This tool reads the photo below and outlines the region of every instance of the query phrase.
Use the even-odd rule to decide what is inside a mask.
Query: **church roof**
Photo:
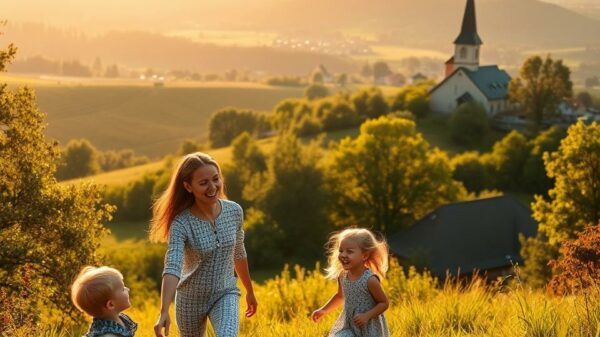
[[[474,0],[467,0],[467,2],[464,15],[460,34],[454,42],[454,44],[475,45],[479,45],[483,44],[477,32],[475,8]]]
[[[508,85],[511,79],[510,75],[503,70],[499,69],[497,65],[482,66],[476,71],[471,71],[467,69],[464,69],[466,74],[471,80],[483,93],[489,100],[500,99],[505,98],[508,93]]]
[[[494,100],[507,98],[508,92],[508,85],[511,79],[510,75],[503,70],[499,69],[497,65],[491,65],[479,67],[477,71],[472,71],[466,68],[458,67],[452,74],[448,76],[441,82],[430,90],[430,94],[432,93],[440,87],[449,79],[455,75],[459,71],[463,71],[479,90],[485,95],[488,100]]]

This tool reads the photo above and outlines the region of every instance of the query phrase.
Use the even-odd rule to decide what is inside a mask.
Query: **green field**
[[[115,84],[91,85],[55,85],[43,80],[29,82],[22,81],[35,88],[40,109],[48,115],[47,135],[64,145],[71,139],[86,138],[100,150],[119,149],[130,148],[137,154],[157,158],[175,152],[184,139],[206,140],[208,133],[208,121],[212,113],[224,107],[250,108],[259,111],[270,111],[275,104],[284,98],[301,96],[304,88],[273,87],[256,84],[238,84],[214,83],[210,86],[185,86],[177,84],[156,88],[148,84],[144,86],[134,85],[120,86]],[[4,79],[0,77],[0,82],[18,84]]]

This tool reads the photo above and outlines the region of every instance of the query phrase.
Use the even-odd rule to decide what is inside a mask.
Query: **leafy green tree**
[[[263,212],[255,208],[250,208],[245,213],[245,230],[246,236],[245,241],[245,245],[248,255],[252,257],[250,261],[252,268],[279,268],[285,260],[281,253],[286,243],[286,235],[279,226],[275,223]]]
[[[540,231],[546,234],[551,245],[555,246],[567,239],[574,239],[575,233],[583,230],[586,226],[600,223],[600,126],[597,122],[587,126],[581,121],[569,128],[566,136],[561,142],[557,151],[544,155],[544,160],[548,176],[555,179],[554,188],[549,191],[549,201],[537,196],[533,205],[534,218],[539,222]]]
[[[10,91],[5,85],[0,88],[0,203],[0,236],[2,240],[0,247],[0,294],[5,294],[11,303],[0,305],[0,317],[12,317],[12,324],[18,326],[37,320],[42,311],[61,310],[63,317],[68,317],[75,312],[69,298],[69,285],[83,264],[94,264],[98,262],[95,252],[105,231],[101,223],[108,218],[111,210],[109,206],[101,204],[99,192],[94,185],[77,185],[61,186],[56,182],[54,175],[60,154],[57,145],[46,140],[44,133],[44,114],[37,109],[33,92],[26,88]],[[16,52],[12,45],[0,52],[0,69],[4,69]],[[0,326],[0,333],[9,326],[4,321]],[[17,301],[26,305],[15,305]]]
[[[205,146],[202,144],[192,139],[187,139],[182,142],[178,151],[178,154],[182,156],[192,153],[205,150]]]
[[[525,136],[517,131],[512,131],[499,141],[494,144],[492,152],[488,158],[491,169],[491,175],[494,180],[494,187],[503,190],[520,190],[522,183],[524,166],[528,159],[530,151],[530,146]]]
[[[452,114],[449,121],[450,131],[452,139],[458,144],[463,145],[473,145],[478,144],[482,141],[489,135],[490,127],[489,119],[485,110],[479,103],[467,103],[459,106]]]
[[[382,61],[378,61],[373,64],[373,76],[375,79],[382,78],[391,74],[392,72],[389,67],[387,63]]]
[[[453,180],[451,167],[448,159],[444,153],[436,149],[432,149],[422,135],[417,133],[415,123],[406,119],[385,116],[362,124],[359,137],[353,140],[348,138],[341,141],[338,147],[332,150],[331,157],[327,172],[329,185],[335,197],[331,207],[331,212],[334,223],[339,226],[357,225],[371,227],[376,230],[391,233],[405,227],[428,212],[445,203],[459,199],[465,192],[461,184]]]
[[[570,69],[562,63],[562,60],[554,60],[548,55],[544,60],[539,56],[532,56],[525,61],[520,70],[519,77],[513,79],[509,85],[509,96],[512,101],[519,103],[528,117],[532,120],[535,131],[540,129],[545,118],[555,114],[558,106],[562,99],[572,96],[572,83],[570,79]]]
[[[251,184],[251,179],[262,179],[261,174],[267,170],[267,158],[255,141],[249,133],[243,133],[232,142],[232,157],[230,162],[223,165],[223,172],[226,184],[226,191],[229,198],[238,202],[246,208],[251,206],[251,198],[244,198],[244,190],[246,186]]]
[[[380,88],[375,87],[359,90],[352,95],[350,99],[358,116],[362,119],[375,118],[387,114],[389,111],[389,107]]]
[[[553,127],[539,133],[536,137],[529,142],[531,150],[529,155],[524,165],[523,172],[523,186],[526,191],[533,193],[546,195],[548,191],[554,185],[554,180],[548,177],[543,160],[544,153],[548,153],[556,151],[560,144],[561,139],[565,137],[565,131],[558,127]]]
[[[341,101],[339,101],[329,109],[325,115],[322,120],[324,130],[329,131],[337,130],[346,128],[357,125],[359,122],[358,116],[352,107],[348,103]]]
[[[457,156],[452,159],[453,174],[452,175],[454,179],[463,183],[463,184],[469,192],[479,193],[491,187],[489,172],[490,170],[486,162],[485,157],[481,156],[476,152],[467,152]]]
[[[244,132],[254,133],[257,126],[257,117],[255,112],[248,110],[240,110],[233,108],[225,108],[214,113],[211,117],[209,123],[209,140],[213,148],[228,146],[234,138]]]
[[[305,97],[310,100],[314,100],[319,98],[326,97],[329,95],[329,91],[327,87],[321,84],[312,84],[305,89]]]
[[[84,139],[72,140],[67,143],[62,155],[62,162],[57,171],[56,175],[59,180],[64,180],[93,175],[100,171],[100,167],[98,161],[98,151],[90,142]]]
[[[585,91],[578,93],[576,97],[576,101],[580,104],[582,104],[584,107],[589,108],[593,106],[593,99],[590,93],[586,91]]]
[[[318,144],[302,145],[297,138],[290,134],[279,136],[268,160],[268,167],[265,181],[255,185],[253,190],[247,191],[249,195],[255,196],[257,201],[256,206],[262,211],[280,228],[284,235],[282,252],[287,261],[299,259],[306,263],[311,263],[321,255],[323,245],[331,228],[328,224],[325,207],[328,199],[328,193],[324,185],[324,171],[317,165],[322,155]]]
[[[539,224],[539,234],[537,238],[523,242],[523,252],[534,251],[534,258],[530,258],[527,254],[523,254],[525,259],[524,276],[536,284],[542,284],[549,280],[551,273],[548,262],[559,257],[559,247],[562,242],[574,239],[577,233],[583,231],[586,227],[600,223],[600,126],[597,122],[587,125],[580,121],[569,128],[557,151],[544,154],[544,161],[548,177],[555,179],[554,187],[548,192],[548,199],[537,195],[532,205],[533,217]]]
[[[403,86],[390,102],[390,112],[407,110],[412,112],[416,117],[421,118],[426,116],[429,111],[429,97],[428,92],[432,85],[428,80],[414,85]]]

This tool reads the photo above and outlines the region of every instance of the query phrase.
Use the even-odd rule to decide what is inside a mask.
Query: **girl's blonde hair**
[[[339,259],[339,250],[341,243],[344,239],[350,239],[355,241],[362,250],[364,252],[368,253],[368,257],[365,266],[369,268],[381,278],[384,278],[388,268],[388,246],[384,238],[377,239],[373,233],[367,229],[357,228],[349,228],[333,234],[328,241],[328,266],[326,269],[326,277],[332,279],[337,279],[343,269]]]
[[[153,203],[153,217],[150,223],[150,240],[156,242],[165,242],[168,240],[170,227],[173,220],[177,215],[187,208],[191,207],[194,202],[194,195],[188,192],[184,187],[184,182],[190,183],[194,172],[199,168],[208,165],[214,166],[217,170],[222,182],[219,194],[219,198],[226,199],[225,191],[225,185],[219,164],[213,158],[206,154],[201,152],[196,152],[184,156],[173,173],[166,191]]]

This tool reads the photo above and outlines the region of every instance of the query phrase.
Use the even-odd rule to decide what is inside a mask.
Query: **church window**
[[[479,49],[477,49],[479,48],[475,49],[475,58],[478,59],[479,57]]]
[[[462,59],[466,58],[467,52],[467,51],[465,47],[461,47],[460,52],[460,58],[462,58]]]

